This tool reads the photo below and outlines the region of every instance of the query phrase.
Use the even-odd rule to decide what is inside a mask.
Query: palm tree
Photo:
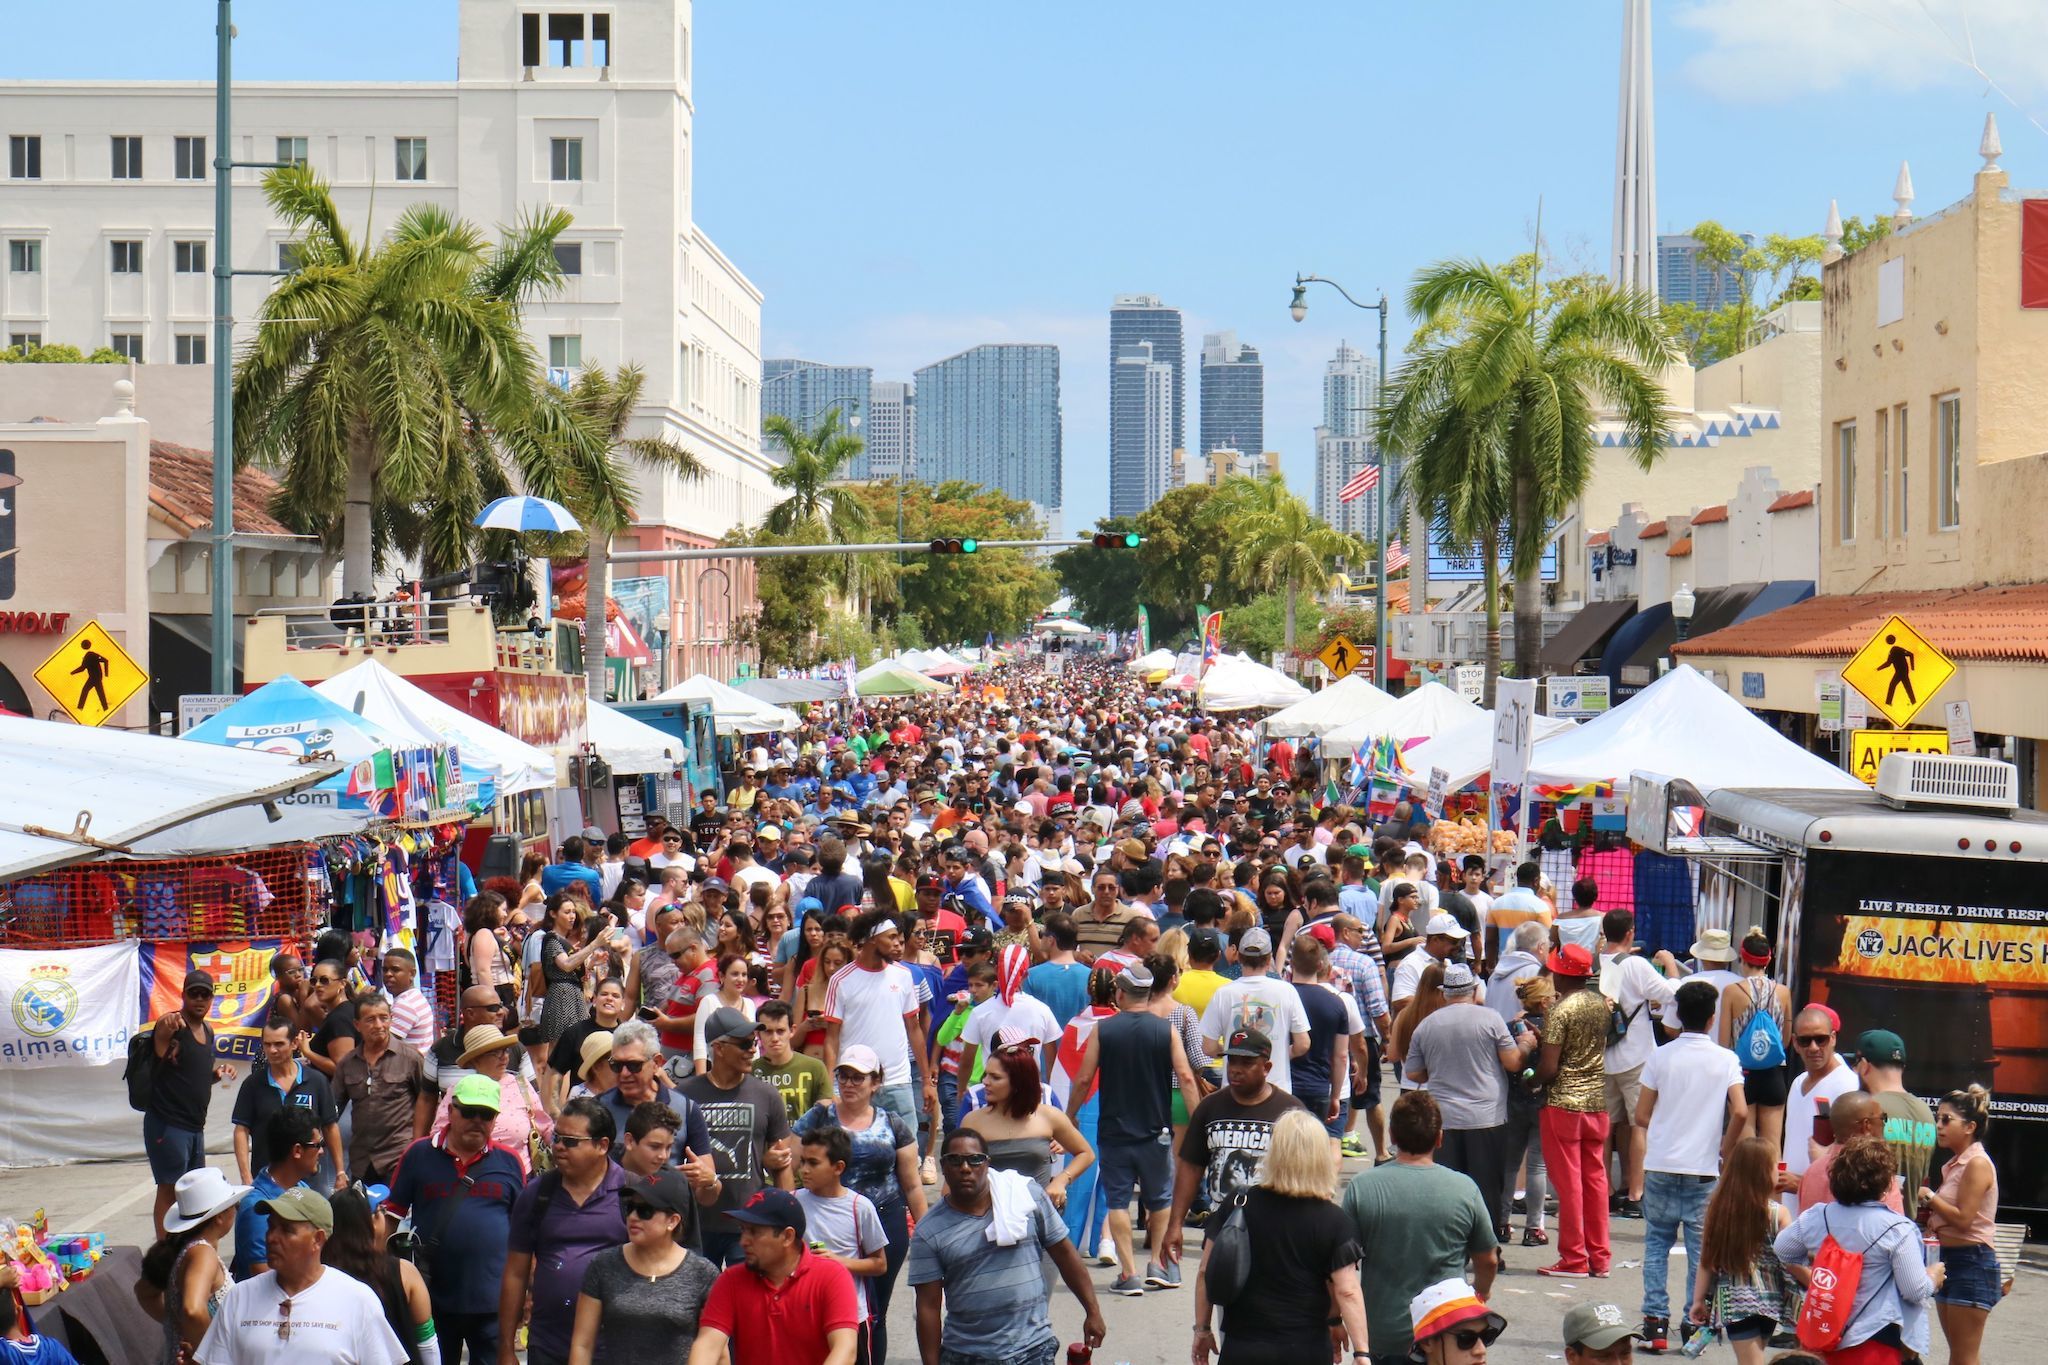
[[[626,456],[658,474],[671,473],[694,481],[709,472],[698,456],[666,434],[636,437],[625,434],[641,398],[646,376],[637,366],[627,364],[612,373],[595,366],[585,369],[565,393],[564,401],[574,420],[602,445],[615,464]],[[634,519],[629,499],[631,479],[622,469],[619,477],[589,483],[578,479],[565,502],[582,524],[588,538],[583,635],[583,653],[589,694],[594,700],[605,697],[606,618],[610,541]]]
[[[1339,532],[1318,518],[1303,500],[1290,492],[1278,473],[1260,478],[1231,480],[1216,501],[1216,528],[1234,547],[1230,552],[1235,572],[1249,585],[1268,591],[1285,591],[1285,647],[1291,654],[1296,640],[1296,588],[1311,585],[1318,595],[1327,590],[1335,577],[1330,566],[1338,556],[1364,556],[1364,545],[1358,538]]]
[[[271,208],[293,232],[299,270],[283,278],[261,306],[261,325],[235,362],[235,459],[282,469],[278,512],[299,528],[340,535],[345,593],[370,591],[378,526],[410,529],[431,561],[459,563],[474,536],[467,523],[488,492],[504,491],[515,472],[526,491],[555,498],[579,482],[600,486],[616,476],[603,445],[574,420],[549,384],[520,323],[519,304],[560,282],[552,245],[571,219],[559,209],[528,215],[494,247],[478,229],[429,204],[409,206],[381,243],[360,244],[344,226],[325,182],[300,165],[271,171],[263,183]]]
[[[1451,260],[1420,271],[1408,295],[1408,309],[1422,325],[1445,333],[1402,370],[1379,422],[1382,444],[1393,453],[1417,455],[1429,449],[1448,461],[1472,466],[1454,482],[1467,487],[1465,532],[1451,530],[1458,540],[1505,499],[1513,582],[1517,675],[1535,678],[1542,639],[1541,559],[1552,530],[1587,487],[1597,452],[1590,424],[1601,409],[1618,412],[1635,462],[1646,470],[1662,453],[1671,426],[1656,371],[1673,355],[1654,297],[1592,281],[1572,281],[1569,289],[1548,293],[1537,283],[1521,284],[1502,269],[1477,260]],[[1492,537],[1473,536],[1483,556],[1491,558]]]
[[[762,420],[765,442],[780,442],[785,456],[770,476],[773,483],[789,493],[766,514],[764,528],[779,538],[829,544],[855,544],[874,531],[874,518],[858,498],[835,496],[830,484],[847,476],[847,468],[865,448],[861,437],[840,428],[841,414],[837,407],[827,410],[808,431],[784,415],[771,415]],[[849,595],[858,591],[868,571],[859,561],[867,556],[843,556],[839,577]]]

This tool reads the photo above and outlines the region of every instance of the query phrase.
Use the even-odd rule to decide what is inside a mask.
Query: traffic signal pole
[[[611,556],[612,563],[641,563],[722,559],[758,559],[810,555],[839,555],[908,552],[932,553],[932,542],[921,541],[847,544],[741,546],[693,548],[614,552]],[[977,549],[1026,548],[1046,548],[1065,549],[1094,546],[1093,539],[976,540]]]

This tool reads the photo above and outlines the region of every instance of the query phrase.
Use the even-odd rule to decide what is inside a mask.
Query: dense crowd
[[[1436,859],[1406,801],[1379,819],[1340,800],[1307,746],[1153,697],[1112,664],[1073,658],[1057,673],[1004,667],[945,694],[842,706],[739,752],[731,786],[632,837],[590,830],[478,892],[465,910],[458,1020],[439,1030],[407,951],[369,960],[341,933],[278,962],[263,1055],[234,1095],[235,1181],[206,1165],[200,1136],[215,1076],[203,973],[155,1029],[156,1074],[145,1122],[160,1222],[141,1293],[164,1324],[163,1361],[562,1362],[884,1362],[890,1303],[907,1280],[924,1365],[1046,1365],[1062,1351],[1047,1314],[1055,1276],[1081,1305],[1080,1360],[1109,1330],[1099,1299],[1190,1290],[1193,1361],[1481,1361],[1506,1322],[1488,1301],[1515,1229],[1537,1275],[1601,1279],[1610,1271],[1610,1219],[1645,1219],[1644,1302],[1580,1304],[1566,1316],[1565,1359],[1605,1365],[1712,1328],[1749,1363],[1792,1334],[1816,1258],[1862,1257],[1862,1277],[1820,1359],[1866,1365],[1925,1353],[1931,1302],[1957,1365],[1974,1365],[1986,1318],[2005,1290],[1990,1243],[1998,1180],[1981,1144],[1989,1105],[1974,1087],[1930,1110],[1905,1087],[1903,1042],[1874,1027],[1840,1058],[1841,1021],[1775,982],[1767,937],[1703,931],[1685,956],[1636,952],[1631,911],[1602,908],[1590,877],[1560,887],[1533,861],[1493,886],[1484,858]],[[1687,1285],[1674,1308],[1667,1254],[1683,1238]],[[1200,1273],[1182,1274],[1187,1230],[1200,1229]],[[1339,1193],[1344,1157],[1373,1161]]]

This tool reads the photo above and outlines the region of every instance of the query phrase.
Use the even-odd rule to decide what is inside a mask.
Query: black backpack
[[[147,1112],[150,1108],[159,1060],[154,1051],[154,1024],[133,1033],[127,1045],[127,1056],[123,1075],[130,1107],[139,1112]]]

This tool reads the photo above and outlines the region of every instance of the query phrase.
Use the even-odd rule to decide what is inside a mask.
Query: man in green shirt
[[[1429,1285],[1462,1276],[1470,1260],[1475,1294],[1486,1299],[1498,1268],[1497,1242],[1480,1190],[1470,1177],[1436,1164],[1434,1154],[1442,1141],[1442,1116],[1433,1097],[1426,1090],[1405,1091],[1389,1113],[1388,1128],[1396,1159],[1354,1177],[1340,1203],[1355,1225],[1364,1251],[1359,1278],[1365,1298],[1373,1363],[1405,1361],[1413,1342],[1409,1302]]]
[[[1907,1090],[1903,1082],[1904,1044],[1898,1033],[1874,1028],[1859,1037],[1856,1070],[1864,1089],[1876,1099],[1884,1114],[1883,1138],[1897,1160],[1903,1190],[1905,1215],[1916,1217],[1919,1197],[1936,1145],[1936,1118],[1921,1099]]]
[[[776,1089],[782,1097],[789,1121],[792,1125],[818,1100],[830,1097],[831,1090],[824,1064],[817,1058],[793,1051],[793,1009],[786,1001],[769,1001],[760,1006],[757,1013],[759,1052],[753,1066],[753,1075]]]

